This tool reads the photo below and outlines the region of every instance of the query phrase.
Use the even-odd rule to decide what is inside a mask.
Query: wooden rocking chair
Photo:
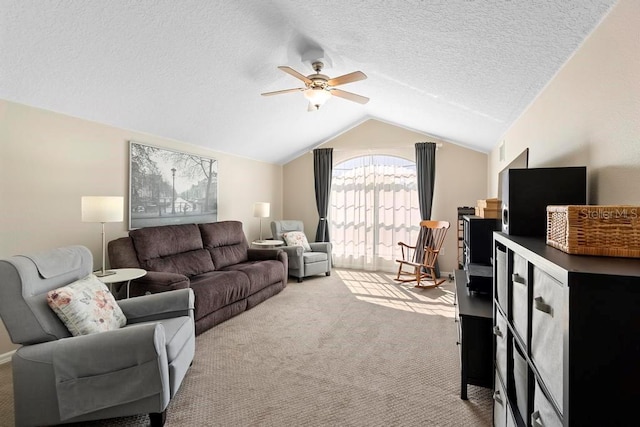
[[[416,246],[411,246],[401,242],[398,243],[401,247],[403,259],[395,260],[400,263],[396,280],[402,282],[408,282],[417,281],[416,287],[421,288],[430,288],[438,286],[447,279],[438,280],[435,270],[438,256],[445,239],[446,233],[450,226],[450,223],[446,221],[435,221],[425,220],[420,222],[421,229]],[[422,285],[423,280],[433,281],[433,285]],[[402,270],[405,266],[409,267],[410,271]],[[401,278],[401,276],[411,276],[411,278]]]

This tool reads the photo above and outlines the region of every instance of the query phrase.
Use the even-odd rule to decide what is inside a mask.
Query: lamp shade
[[[311,88],[304,90],[303,94],[310,103],[317,108],[321,106],[331,97],[331,93],[327,90],[320,88]]]
[[[102,223],[109,222],[122,222],[124,218],[124,198],[120,196],[83,196],[81,201],[82,209],[82,222],[98,222]]]
[[[270,203],[268,202],[256,202],[254,205],[254,217],[265,218],[270,216]]]

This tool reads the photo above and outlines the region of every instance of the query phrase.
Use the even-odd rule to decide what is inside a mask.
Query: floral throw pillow
[[[305,234],[300,231],[294,231],[292,232],[287,232],[283,234],[283,238],[284,238],[287,246],[302,246],[304,251],[311,251],[311,248],[309,244]]]
[[[95,275],[91,275],[60,288],[47,292],[47,303],[74,336],[86,335],[120,328],[126,324],[126,318],[107,286],[98,279]]]

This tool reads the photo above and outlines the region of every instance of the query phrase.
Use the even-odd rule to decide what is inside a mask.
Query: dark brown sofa
[[[108,246],[109,260],[112,268],[141,268],[147,270],[146,276],[131,282],[130,295],[135,296],[191,287],[195,295],[195,318],[196,334],[199,334],[280,292],[286,285],[288,273],[288,258],[284,251],[277,249],[250,249],[240,221],[222,221],[213,223],[172,225],[142,228],[130,231],[128,236],[111,241]]]

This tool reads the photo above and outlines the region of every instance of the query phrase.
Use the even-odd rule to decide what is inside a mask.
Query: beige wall
[[[491,195],[497,195],[497,177],[500,170],[526,147],[530,148],[529,167],[587,166],[589,175],[589,202],[593,204],[640,204],[640,0],[621,0],[605,19],[505,135],[506,159],[499,162],[499,147],[495,148],[490,156],[488,181]]]
[[[124,196],[128,201],[129,145],[130,140],[217,158],[219,167],[218,200],[218,220],[234,219],[242,221],[249,241],[259,237],[259,220],[253,217],[253,202],[267,201],[272,203],[272,216],[281,218],[282,206],[282,166],[236,157],[188,144],[116,128],[6,101],[0,100],[0,258],[22,253],[30,253],[64,245],[83,244],[93,252],[96,269],[101,261],[100,224],[81,223],[80,212],[81,195],[105,195]],[[106,223],[107,240],[127,235],[127,218],[124,223]],[[3,327],[0,327],[0,355],[14,348]]]
[[[452,226],[447,237],[440,264],[442,271],[451,272],[457,267],[456,231],[457,206],[475,206],[477,199],[483,198],[487,192],[485,177],[487,173],[487,154],[468,149],[419,133],[375,120],[368,120],[328,142],[322,145],[322,148],[334,148],[333,160],[335,164],[353,157],[369,154],[384,154],[397,156],[416,161],[414,143],[419,142],[438,142],[443,144],[436,152],[436,179],[432,218],[449,221]],[[284,219],[299,219],[304,221],[306,234],[312,240],[315,236],[318,217],[315,201],[313,170],[313,154],[309,152],[285,165],[283,173]]]

